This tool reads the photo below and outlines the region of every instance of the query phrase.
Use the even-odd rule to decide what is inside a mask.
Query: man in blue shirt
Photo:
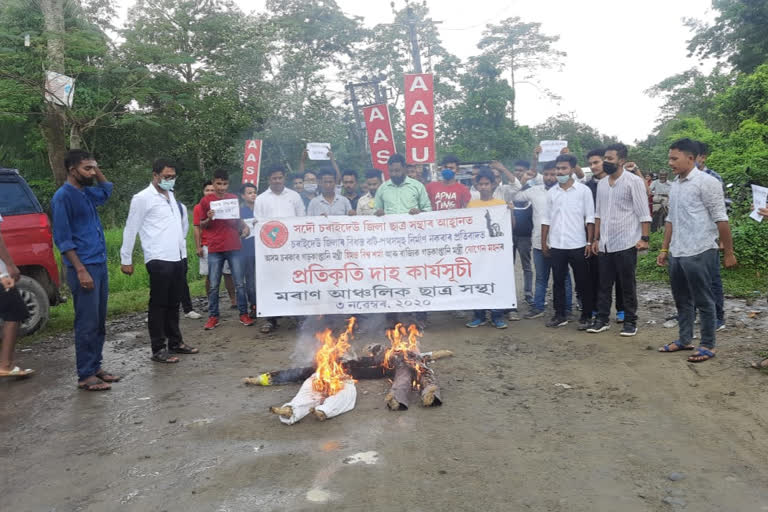
[[[71,150],[66,157],[67,180],[55,193],[51,202],[54,238],[66,269],[66,280],[72,294],[75,313],[74,326],[78,387],[88,391],[110,390],[112,383],[121,379],[101,368],[103,347],[105,339],[105,325],[108,295],[108,280],[106,247],[103,229],[96,208],[106,202],[111,195],[113,186],[102,173],[92,155],[82,150]]]

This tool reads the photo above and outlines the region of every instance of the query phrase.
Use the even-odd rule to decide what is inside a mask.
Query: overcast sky
[[[557,104],[545,98],[532,86],[523,84],[517,90],[517,120],[523,124],[535,125],[558,113],[573,113],[577,119],[628,143],[645,138],[652,130],[659,113],[659,102],[648,97],[644,91],[665,78],[700,64],[697,60],[687,57],[686,42],[691,34],[681,21],[685,17],[712,19],[711,0],[459,0],[431,0],[429,4],[432,18],[443,22],[439,27],[445,47],[463,60],[478,53],[476,45],[486,24],[517,15],[527,22],[541,22],[543,34],[561,36],[557,47],[568,54],[562,72],[543,72],[540,77],[544,85],[563,99]],[[389,0],[335,0],[346,14],[362,16],[367,26],[391,22],[393,18]],[[246,11],[264,10],[264,0],[234,0]],[[404,0],[394,0],[398,9],[405,5]],[[124,8],[133,4],[133,0],[122,0]]]

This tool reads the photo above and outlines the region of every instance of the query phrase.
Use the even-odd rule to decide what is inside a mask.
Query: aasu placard
[[[434,102],[433,89],[433,76],[429,74],[405,74],[405,115],[406,137],[406,161],[410,164],[422,164],[435,162]]]
[[[388,107],[385,103],[368,106],[363,108],[363,112],[370,149],[372,157],[372,163],[373,167],[382,171],[386,180],[389,176],[387,162],[390,156],[396,153]]]
[[[259,179],[262,145],[262,140],[246,140],[245,147],[242,183],[252,183],[258,186]]]

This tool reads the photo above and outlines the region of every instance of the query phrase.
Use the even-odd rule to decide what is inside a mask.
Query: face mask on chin
[[[603,164],[603,172],[607,175],[612,175],[616,172],[618,171],[618,165],[614,163],[604,161]]]
[[[545,182],[544,185],[546,190],[548,190],[555,186],[557,183],[558,182],[548,183]]]
[[[308,193],[309,194],[314,194],[317,190],[317,184],[309,184],[305,183],[304,186],[304,191]]]
[[[405,179],[405,176],[403,175],[401,176],[391,176],[390,178],[392,182],[396,185],[399,185],[403,183]]]

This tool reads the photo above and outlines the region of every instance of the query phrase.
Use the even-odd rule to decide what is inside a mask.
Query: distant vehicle
[[[59,273],[54,254],[51,224],[30,187],[16,169],[0,168],[0,214],[3,218],[0,228],[5,243],[14,262],[21,272],[22,276],[17,285],[30,314],[28,319],[22,323],[20,330],[23,335],[30,334],[42,328],[48,321],[51,306],[63,302],[59,293],[60,282]]]

